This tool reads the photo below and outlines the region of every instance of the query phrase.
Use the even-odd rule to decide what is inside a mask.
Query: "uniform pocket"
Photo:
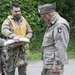
[[[46,34],[46,36],[45,37],[47,42],[53,41],[52,40],[52,35]]]
[[[44,62],[46,65],[50,65],[53,64],[54,58],[54,52],[44,52]]]
[[[8,58],[10,59],[6,60],[6,71],[12,70],[14,68],[13,59],[12,58]]]
[[[23,66],[25,65],[26,67],[28,64],[26,61],[19,58],[18,59],[16,63],[17,68],[18,67]]]

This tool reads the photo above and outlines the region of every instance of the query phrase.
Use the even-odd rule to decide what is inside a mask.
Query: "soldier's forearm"
[[[30,39],[32,36],[32,31],[30,34],[29,32],[26,36],[26,38]]]

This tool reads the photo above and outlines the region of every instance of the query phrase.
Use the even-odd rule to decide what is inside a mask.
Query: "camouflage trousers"
[[[19,67],[18,68],[18,74],[21,75],[27,75],[26,72],[26,66],[21,66]],[[6,75],[15,75],[15,69],[11,71],[6,73]]]
[[[7,56],[6,61],[6,67],[5,71],[6,69],[6,74],[9,75],[15,75],[15,68],[18,67],[18,71],[19,75],[26,75],[26,71],[27,63],[26,64],[27,60],[26,62],[25,52],[23,52],[21,47],[14,47],[16,48],[12,48],[8,49],[7,55],[6,58]]]

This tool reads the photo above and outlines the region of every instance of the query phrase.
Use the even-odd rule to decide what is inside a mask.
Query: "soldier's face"
[[[45,14],[41,14],[41,18],[48,24],[49,24],[52,17],[54,13],[43,13]]]
[[[21,10],[20,12],[20,7],[13,7],[13,9],[11,11],[12,15],[17,18],[19,19],[21,15],[20,16]]]

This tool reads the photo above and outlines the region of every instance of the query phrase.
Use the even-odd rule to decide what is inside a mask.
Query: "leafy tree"
[[[11,3],[15,1],[19,3],[21,8],[21,12],[22,14],[26,19],[29,23],[33,31],[33,36],[31,40],[30,46],[30,50],[38,50],[41,46],[44,34],[46,27],[45,23],[44,23],[40,17],[39,13],[38,15],[38,9],[37,11],[38,5],[42,5],[43,4],[56,2],[57,6],[56,10],[60,15],[66,19],[67,19],[70,24],[71,32],[70,30],[71,35],[70,33],[70,40],[71,38],[70,42],[69,49],[71,48],[73,48],[71,49],[75,51],[74,47],[75,49],[74,45],[75,41],[74,43],[75,39],[74,40],[75,34],[74,35],[75,30],[75,23],[74,25],[75,16],[74,18],[75,12],[74,8],[75,6],[75,0],[70,0],[72,1],[68,0],[1,0],[0,3],[0,9],[1,7],[0,12],[1,12],[0,15],[0,24],[2,25],[3,22],[6,17],[10,14],[10,10],[9,7]]]

